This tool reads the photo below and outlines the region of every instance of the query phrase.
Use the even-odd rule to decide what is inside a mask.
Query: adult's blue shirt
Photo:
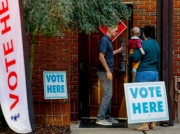
[[[114,62],[114,57],[113,53],[112,40],[109,36],[105,35],[104,35],[100,41],[98,51],[98,53],[103,53],[105,54],[104,58],[105,56],[105,59],[110,71],[113,72]],[[100,61],[99,61],[97,69],[97,71],[102,72],[106,72],[106,71],[102,65]]]

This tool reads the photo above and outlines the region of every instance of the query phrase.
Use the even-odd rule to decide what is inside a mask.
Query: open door
[[[103,33],[99,30],[99,32],[90,35],[82,34],[79,37],[79,70],[79,117],[97,117],[97,116],[101,102],[102,96],[103,96],[103,92],[101,83],[96,74],[98,62],[98,47],[100,39],[103,37]],[[127,50],[126,48],[123,54],[117,54],[114,56],[114,60],[113,81],[113,88],[112,107],[111,105],[112,111],[112,117],[117,118],[127,118],[125,101],[124,90],[124,83],[128,82],[128,55]],[[125,44],[125,49],[129,38],[129,22],[130,21],[126,20],[124,22],[127,27],[125,31],[113,42],[113,48],[114,50],[120,48],[123,41]]]

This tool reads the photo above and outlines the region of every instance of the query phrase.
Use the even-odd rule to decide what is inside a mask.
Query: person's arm
[[[145,53],[143,49],[141,48],[138,49],[140,50],[142,55],[145,55]]]
[[[102,65],[106,71],[107,77],[107,79],[112,80],[112,75],[111,71],[110,71],[108,66],[104,57],[105,54],[103,53],[99,53],[99,59]]]
[[[123,46],[118,49],[113,51],[113,53],[114,55],[118,53],[121,53],[123,50]]]

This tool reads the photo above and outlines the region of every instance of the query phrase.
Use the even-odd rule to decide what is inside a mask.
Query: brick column
[[[34,59],[34,63],[32,79],[32,91],[33,95],[34,107],[35,119],[36,125],[51,125],[59,127],[64,127],[64,128],[69,130],[70,128],[70,72],[70,57],[70,39],[68,34],[65,34],[64,38],[58,37],[59,38],[53,37],[49,37],[45,38],[40,36],[36,36],[35,39]],[[67,79],[68,99],[49,100],[45,100],[44,97],[43,76],[43,71],[66,71],[67,77]]]

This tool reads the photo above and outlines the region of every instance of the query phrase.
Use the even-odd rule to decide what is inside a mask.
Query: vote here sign
[[[140,83],[125,83],[124,85],[126,101],[126,105],[128,117],[128,122],[129,124],[134,123],[146,122],[157,121],[169,120],[168,108],[167,101],[166,90],[164,82],[144,82]]]
[[[68,98],[67,89],[66,72],[62,71],[45,71],[43,72],[44,86],[44,93],[45,99],[66,99]]]

